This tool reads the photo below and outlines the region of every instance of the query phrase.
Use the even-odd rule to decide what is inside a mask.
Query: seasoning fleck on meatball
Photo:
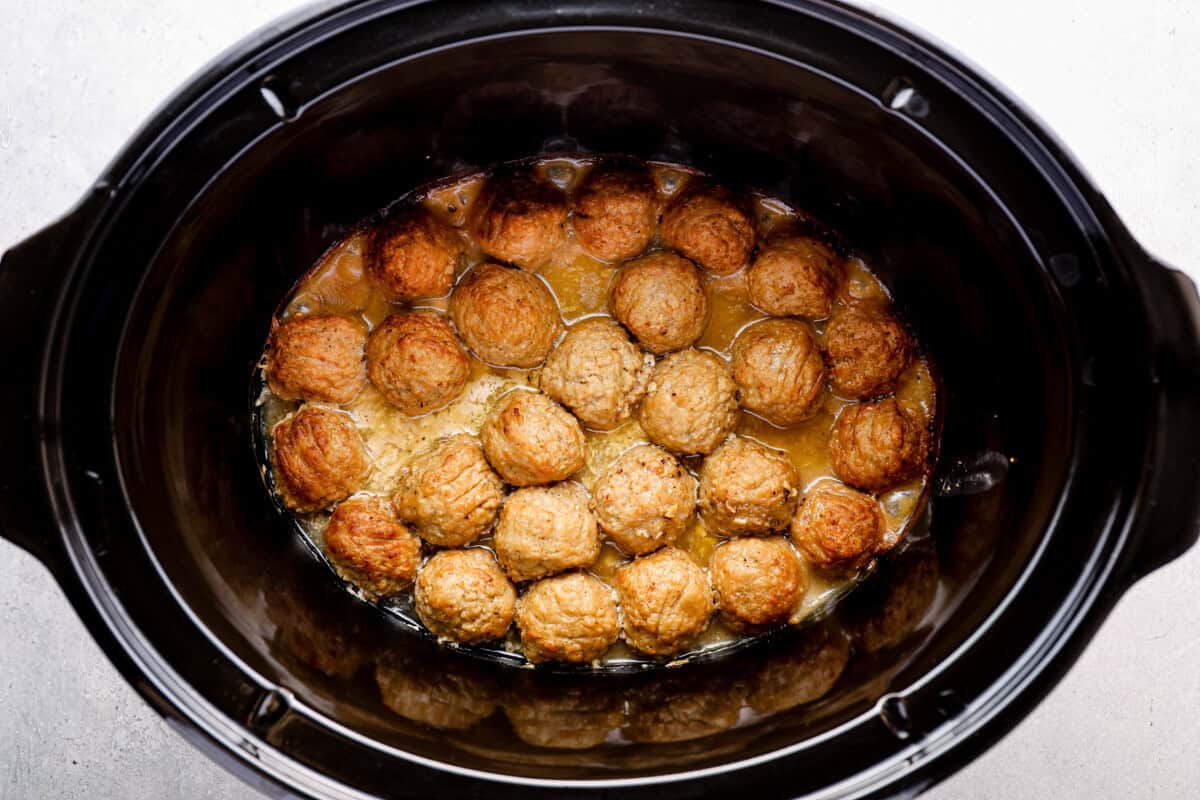
[[[449,730],[466,730],[492,714],[496,709],[495,699],[498,689],[489,675],[458,659],[440,658],[433,669],[427,661],[410,658],[399,658],[388,656],[378,661],[375,671],[375,680],[380,690],[382,702],[393,712],[407,719],[437,728]]]
[[[611,589],[599,580],[587,574],[576,572],[539,580],[518,601],[516,619],[526,657],[532,662],[560,661],[572,663],[586,663],[600,657],[617,639],[619,628],[616,604]]]
[[[516,591],[490,552],[477,548],[462,550],[444,550],[432,556],[418,572],[415,589],[415,608],[422,623],[439,637],[462,643],[477,643],[501,638],[511,625],[515,609]]]
[[[805,323],[791,319],[768,319],[749,326],[738,335],[732,346],[731,367],[733,377],[738,386],[738,395],[741,406],[778,426],[789,426],[811,417],[820,407],[825,372],[822,357]]]
[[[446,319],[434,311],[413,311],[390,315],[372,331],[366,345],[368,371],[372,383],[388,401],[406,414],[416,415],[436,410],[446,405],[459,396],[466,384],[470,371],[470,361]]]
[[[885,314],[872,315],[848,311],[837,316],[829,323],[824,336],[825,348],[830,361],[830,378],[832,386],[838,394],[851,399],[863,399],[893,391],[896,381],[907,367],[911,357],[911,342],[903,327],[893,318]]]
[[[842,278],[842,266],[836,254],[827,246],[818,240],[794,234],[787,234],[771,238],[755,258],[747,274],[748,291],[751,302],[766,313],[778,316],[798,316],[816,320],[824,319],[830,315],[838,288]]]
[[[389,500],[383,497],[365,496],[348,499],[336,507],[324,532],[324,541],[331,560],[343,576],[371,594],[378,596],[393,595],[410,584],[415,576],[420,557],[421,540],[398,520]]]
[[[483,251],[494,258],[514,264],[526,269],[535,270],[542,266],[565,240],[566,200],[559,190],[531,175],[518,175],[505,180],[491,180],[480,193],[468,222],[470,231]]]
[[[723,618],[736,629],[761,627],[786,622],[799,603],[807,588],[808,578],[798,557],[782,537],[744,537],[726,542],[715,549],[710,566],[710,571]]]
[[[365,252],[365,264],[373,283],[391,299],[401,301],[441,297],[449,293],[464,252],[464,243],[456,231],[438,220],[423,206],[411,206],[391,213],[370,233]]]
[[[919,475],[927,460],[927,429],[918,413],[904,408],[893,396],[882,400],[847,406],[840,412],[834,424],[830,440],[831,462],[835,474],[847,484],[867,491],[880,491]]]
[[[421,538],[433,545],[444,547],[460,546],[475,540],[491,527],[501,506],[504,494],[502,481],[489,465],[478,440],[468,434],[459,434],[446,439],[432,449],[414,458],[400,473],[393,502],[400,518],[412,524]]]
[[[451,296],[450,313],[459,334],[473,353],[486,362],[500,366],[533,367],[541,363],[552,348],[563,327],[555,299],[545,284],[532,274],[490,263],[478,265],[465,276]]]
[[[568,408],[588,427],[603,430],[612,429],[631,416],[634,408],[644,394],[654,367],[654,358],[634,345],[620,326],[606,318],[590,318],[572,327],[547,359],[540,376],[540,387],[542,391]]]
[[[508,482],[518,487],[557,482],[572,475],[586,464],[586,440],[577,419],[544,394],[518,390],[506,394],[492,410],[482,426],[480,437],[488,460],[496,471]]]
[[[881,545],[885,524],[881,508],[875,498],[834,481],[825,480],[810,489],[800,505],[790,527],[791,537],[808,563],[826,569],[856,569],[867,563]]]
[[[731,193],[718,186],[706,186],[696,190],[686,190],[669,205],[662,218],[661,235],[664,245],[677,251],[716,275],[727,275],[735,272],[748,264],[755,242],[755,232],[752,219],[744,204]]]
[[[731,437],[706,458],[700,469],[699,496],[699,510],[706,527],[712,533],[728,537],[766,533],[786,528],[795,510],[799,494],[799,477],[794,467],[785,455],[744,437]]]
[[[625,552],[634,555],[641,555],[673,542],[683,533],[692,518],[696,500],[696,481],[671,454],[657,446],[647,444],[633,447],[609,463],[593,485],[592,506],[601,530]]]
[[[596,522],[588,506],[588,495],[582,486],[572,481],[553,485],[522,488],[509,495],[500,513],[494,536],[494,548],[500,563],[510,577],[516,581],[532,580],[574,568],[591,566],[599,555],[600,545]]]
[[[371,464],[361,436],[347,415],[327,408],[306,405],[273,427],[273,458],[279,479],[278,488],[284,503],[297,512],[312,512],[328,506],[349,496],[363,487],[371,470]]]
[[[576,237],[587,251],[598,258],[610,262],[618,262],[638,255],[647,247],[657,228],[658,205],[655,187],[649,176],[642,171],[632,169],[597,167],[587,177],[584,183],[575,193],[572,204],[573,215],[572,222]]]
[[[618,272],[612,285],[610,302],[613,315],[627,328],[648,351],[659,354],[687,347],[702,336],[708,320],[709,303],[699,272],[692,263],[673,253],[661,251],[624,264]]]
[[[668,355],[656,367],[640,409],[640,422],[648,437],[654,442],[680,454],[710,453],[737,425],[739,409],[735,395],[736,387],[726,362],[711,352],[690,349]]]
[[[708,577],[682,550],[668,546],[651,555],[641,557],[617,570],[613,579],[622,606],[624,638],[631,647],[653,656],[668,656],[686,648],[708,625],[713,611],[713,593]]]
[[[367,334],[366,324],[360,320],[340,315],[319,316],[291,317],[279,323],[273,330],[265,364],[265,373],[269,389],[282,400],[314,400],[337,404],[348,403],[356,397],[366,383],[363,349]]]

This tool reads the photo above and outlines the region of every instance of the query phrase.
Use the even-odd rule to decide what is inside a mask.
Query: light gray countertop
[[[1018,0],[984,5],[953,0],[894,0],[877,6],[945,41],[1007,86],[1052,127],[1079,158],[1140,241],[1158,256],[1200,278],[1200,3],[1191,0]],[[68,209],[142,121],[177,87],[218,52],[292,7],[288,0],[3,0],[0,17],[0,249],[12,245]],[[928,798],[1086,797],[1092,799],[1197,797],[1200,775],[1200,554],[1200,547],[1137,584],[1126,594],[1073,669],[1029,717],[987,754],[927,794]],[[258,796],[181,739],[124,683],[83,628],[46,570],[24,552],[0,540],[0,798],[248,798]]]

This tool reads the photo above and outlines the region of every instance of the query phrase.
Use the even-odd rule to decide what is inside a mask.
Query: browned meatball
[[[786,528],[795,510],[799,495],[799,477],[795,468],[785,455],[744,437],[731,437],[706,458],[700,469],[699,506],[701,517],[710,532],[724,536],[736,536],[765,533]]]
[[[653,554],[639,558],[617,570],[613,579],[622,606],[624,638],[631,647],[653,656],[668,656],[686,648],[708,625],[713,611],[713,593],[708,577],[682,550],[667,547]]]
[[[617,639],[619,627],[616,605],[611,588],[590,575],[576,572],[537,581],[520,599],[517,606],[516,619],[526,657],[532,662],[561,661],[573,663],[587,663],[601,656]]]
[[[349,496],[363,487],[372,468],[362,438],[348,415],[326,408],[306,405],[281,421],[273,429],[273,459],[279,479],[278,488],[283,501],[288,507],[300,512],[310,512],[326,507]]]
[[[470,371],[470,361],[446,319],[434,311],[413,311],[390,315],[373,330],[367,341],[366,351],[370,380],[386,400],[408,415],[416,415],[439,409],[459,396],[466,384]]]
[[[657,365],[642,403],[639,416],[642,427],[651,440],[673,451],[684,454],[710,453],[734,428],[738,420],[739,409],[736,398],[736,386],[725,361],[711,352],[691,349],[668,355]]]
[[[918,413],[905,409],[894,397],[847,406],[839,414],[832,430],[830,442],[831,462],[836,476],[851,486],[870,491],[882,490],[920,474],[926,463],[928,434],[925,423]]]
[[[575,193],[572,204],[573,215],[572,222],[577,239],[588,252],[604,261],[617,262],[636,256],[647,247],[657,228],[658,202],[654,184],[644,172],[632,169],[597,167],[588,176],[584,183]]]
[[[796,554],[782,537],[743,537],[725,543],[715,549],[710,565],[710,571],[723,618],[737,629],[759,627],[786,622],[807,590],[808,578]]]
[[[829,247],[817,240],[794,234],[786,234],[771,238],[756,256],[747,274],[747,283],[750,300],[756,306],[769,314],[780,316],[800,316],[815,320],[824,319],[830,315],[842,275],[840,260]]]
[[[469,348],[483,361],[502,366],[532,367],[541,363],[552,348],[563,327],[556,301],[545,284],[532,274],[490,263],[478,265],[465,276],[451,296],[450,312],[457,331]]]
[[[596,522],[588,507],[588,495],[581,485],[573,482],[564,482],[549,486],[538,486],[519,489],[508,497],[500,513],[494,536],[494,548],[500,563],[514,581],[532,580],[573,568],[590,566],[599,555],[600,544]]]
[[[822,357],[805,323],[790,319],[768,319],[752,325],[742,331],[733,343],[731,355],[731,368],[733,377],[738,386],[738,396],[742,407],[779,426],[789,426],[811,417],[820,407],[825,372]]]
[[[572,327],[547,359],[540,376],[540,388],[549,396],[565,405],[586,425],[594,429],[607,430],[615,427],[632,415],[633,409],[645,393],[654,365],[654,358],[633,344],[619,325],[607,318],[590,318]]]
[[[856,569],[869,561],[881,544],[884,531],[884,518],[878,502],[871,496],[834,481],[826,480],[819,483],[809,491],[801,503],[790,527],[791,537],[808,563],[826,569]]]
[[[574,417],[544,394],[519,390],[506,394],[490,412],[481,429],[480,436],[488,461],[505,480],[516,486],[524,486],[551,483],[565,479],[586,465],[586,441],[583,431]]]
[[[718,275],[727,275],[735,272],[748,264],[755,242],[755,232],[752,219],[743,202],[722,187],[707,186],[694,190],[686,191],[670,203],[662,218],[661,234],[664,245],[673,249]]]
[[[365,252],[365,264],[373,283],[390,299],[403,301],[446,296],[452,287],[456,271],[464,254],[464,243],[456,231],[438,220],[424,207],[412,206],[391,212],[369,235]]]
[[[556,188],[530,175],[521,175],[505,180],[492,180],[480,193],[468,222],[470,231],[483,251],[496,259],[512,263],[526,269],[535,270],[542,266],[565,240],[567,209],[565,198]]]
[[[447,550],[439,552],[429,559],[418,573],[414,594],[416,611],[421,621],[438,637],[464,643],[474,643],[498,639],[508,630],[514,615],[516,596],[515,590],[491,553],[478,547],[464,550]]]
[[[446,439],[432,449],[414,458],[400,473],[393,501],[400,518],[414,525],[421,538],[433,545],[445,547],[461,546],[475,540],[491,527],[501,506],[504,494],[502,480],[489,466],[478,440],[468,434],[459,434]]]
[[[709,308],[707,296],[699,273],[689,261],[672,253],[661,251],[627,263],[618,271],[612,287],[610,300],[612,313],[637,339],[648,351],[659,354],[688,347],[702,335],[708,320]]]
[[[769,653],[752,672],[748,681],[747,702],[759,714],[774,714],[817,700],[829,692],[844,670],[849,660],[849,639],[825,625],[818,624],[800,633],[797,639],[782,649]]]
[[[647,444],[633,447],[609,463],[594,483],[592,495],[592,507],[602,531],[626,553],[640,555],[674,542],[683,532],[692,518],[696,500],[696,481],[671,454],[659,447]]]
[[[496,709],[497,688],[490,676],[466,664],[441,658],[433,669],[428,662],[414,659],[386,657],[376,664],[375,677],[384,705],[400,716],[432,727],[450,730],[465,730],[491,715]]]
[[[269,389],[283,400],[314,400],[338,404],[351,402],[366,384],[363,349],[367,334],[366,324],[358,318],[335,316],[292,317],[281,322],[273,330],[265,364],[265,373]]]
[[[397,518],[390,501],[385,497],[365,496],[348,499],[336,507],[324,532],[324,542],[331,560],[343,576],[370,594],[378,596],[392,595],[409,585],[415,576],[420,557],[421,540]]]
[[[504,705],[504,711],[516,735],[524,742],[539,747],[559,749],[586,749],[602,744],[611,732],[621,727],[624,720],[624,693],[588,680],[562,680],[560,676],[549,676],[541,672],[524,671],[508,693]]]
[[[903,327],[891,316],[848,312],[836,316],[828,325],[823,339],[830,363],[830,382],[839,395],[854,399],[861,399],[890,392],[911,359],[911,342]]]

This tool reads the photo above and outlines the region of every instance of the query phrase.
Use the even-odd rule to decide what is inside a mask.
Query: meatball
[[[373,284],[392,300],[405,301],[446,296],[451,289],[457,269],[464,255],[464,242],[455,230],[438,220],[423,206],[413,206],[390,213],[369,235],[365,252],[365,265]]]
[[[621,692],[585,679],[568,679],[538,671],[525,671],[515,682],[504,703],[504,711],[516,735],[523,741],[533,746],[558,749],[587,749],[602,744],[610,732],[621,727],[624,720],[624,698]]]
[[[490,676],[465,664],[445,658],[439,659],[434,669],[428,662],[411,659],[387,657],[376,663],[375,678],[384,704],[393,712],[407,719],[437,728],[449,730],[466,730],[496,711],[496,687]]]
[[[610,300],[612,313],[637,339],[650,352],[660,354],[687,347],[702,336],[708,320],[709,303],[699,272],[692,263],[677,255],[665,251],[655,253],[625,264],[618,272],[613,283]]]
[[[564,196],[556,188],[530,175],[519,175],[506,180],[490,181],[480,194],[468,222],[469,230],[483,251],[496,259],[534,270],[543,265],[564,241],[567,206]]]
[[[417,575],[414,596],[417,615],[429,630],[439,637],[462,643],[477,643],[501,638],[509,628],[514,615],[516,591],[490,552],[477,548],[462,550],[449,550],[438,552],[427,561]]]
[[[885,314],[873,315],[854,312],[849,312],[836,316],[829,324],[823,337],[830,364],[830,382],[838,394],[851,399],[862,399],[890,392],[911,359],[911,342],[903,327],[893,318]]]
[[[601,528],[625,553],[641,555],[673,542],[683,533],[692,518],[696,500],[696,481],[671,454],[657,446],[647,444],[633,447],[609,463],[594,483],[592,495],[592,507]]]
[[[878,502],[872,497],[835,481],[825,480],[808,491],[791,523],[790,531],[792,539],[807,562],[815,566],[828,569],[856,569],[868,562],[881,545],[885,524],[883,514]]]
[[[273,459],[279,479],[278,488],[284,503],[296,512],[311,512],[326,507],[349,496],[363,487],[372,468],[362,438],[348,415],[326,408],[306,405],[281,421],[273,429]]]
[[[752,219],[744,204],[726,190],[712,185],[687,191],[672,201],[662,216],[661,235],[664,245],[677,251],[716,275],[729,275],[747,265],[755,243],[755,232]]]
[[[549,486],[538,486],[519,489],[508,497],[500,513],[494,536],[494,548],[500,563],[514,581],[532,580],[570,569],[592,565],[599,555],[600,543],[595,519],[589,509],[587,492],[577,483],[565,482]]]
[[[710,565],[710,571],[723,618],[736,629],[761,627],[786,622],[807,589],[808,578],[799,559],[783,537],[758,538],[746,537],[726,542],[715,549]]]
[[[561,661],[573,663],[588,663],[601,656],[617,639],[619,628],[616,604],[611,589],[599,580],[587,574],[577,572],[537,581],[520,599],[517,606],[516,619],[526,657],[532,662]]]
[[[751,302],[766,313],[778,316],[798,316],[816,320],[824,319],[830,315],[842,275],[842,267],[836,254],[827,246],[818,240],[794,234],[787,234],[771,238],[755,258],[747,274],[747,285]]]
[[[851,486],[870,491],[882,490],[920,474],[927,460],[927,430],[918,413],[904,408],[894,397],[847,406],[839,413],[832,430],[830,441],[831,464],[837,477]]]
[[[710,352],[690,349],[669,355],[657,365],[642,403],[639,416],[642,427],[652,441],[678,453],[687,454],[709,453],[734,429],[738,420],[739,409],[735,394],[736,387],[727,364],[718,356]]]
[[[598,167],[589,174],[585,182],[575,193],[572,204],[573,217],[572,222],[576,238],[589,253],[604,261],[617,262],[636,256],[647,247],[656,230],[658,215],[658,203],[654,184],[644,172],[631,169]]]
[[[617,570],[613,579],[622,606],[624,638],[631,647],[653,656],[666,656],[679,652],[687,646],[708,626],[713,610],[713,592],[707,575],[681,550],[669,546],[653,554],[639,558]]]
[[[505,480],[516,486],[524,486],[551,483],[565,479],[586,465],[586,440],[578,420],[544,394],[518,390],[506,394],[490,412],[481,429],[480,438],[488,461]]]
[[[470,361],[446,319],[434,311],[414,311],[390,315],[372,331],[366,345],[368,371],[372,383],[388,401],[406,414],[416,415],[442,408],[460,395],[470,374]]]
[[[820,407],[825,372],[822,357],[805,323],[790,319],[768,319],[749,326],[739,334],[732,346],[731,367],[733,377],[738,386],[738,395],[741,406],[778,426],[789,426],[811,417]]]
[[[607,318],[590,318],[571,328],[546,361],[541,373],[540,384],[542,391],[567,407],[588,427],[603,430],[612,429],[630,417],[644,394],[654,367],[654,358],[633,344],[619,325]]]
[[[764,533],[785,529],[795,510],[799,494],[799,477],[797,471],[785,455],[744,437],[731,437],[705,459],[700,470],[699,493],[699,510],[706,527],[712,533],[728,537]]]
[[[460,283],[450,298],[450,312],[457,331],[469,348],[482,360],[499,366],[534,367],[541,363],[550,351],[563,328],[556,301],[547,286],[532,274],[486,262],[474,268]]]
[[[390,502],[386,497],[352,497],[336,507],[324,532],[325,545],[331,560],[343,576],[369,593],[378,596],[392,595],[411,584],[416,573],[421,551],[421,540],[405,525],[398,520]]]
[[[312,400],[338,404],[347,403],[354,399],[366,384],[363,349],[368,329],[363,321],[346,316],[322,316],[292,317],[278,324],[273,330],[264,369],[268,386],[275,395],[285,400]]]
[[[504,497],[503,483],[489,465],[478,440],[468,434],[459,434],[446,439],[430,450],[416,457],[400,472],[393,502],[399,517],[413,525],[421,538],[435,546],[456,547],[474,541],[493,525]]]
[[[830,691],[844,670],[849,660],[849,639],[824,624],[819,624],[800,632],[796,640],[760,659],[748,680],[747,702],[759,714],[775,714],[821,698]]]

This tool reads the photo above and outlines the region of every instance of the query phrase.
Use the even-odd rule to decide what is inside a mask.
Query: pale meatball
[[[468,223],[469,230],[483,251],[494,258],[531,270],[540,268],[566,240],[565,224],[568,212],[565,198],[559,190],[531,175],[520,175],[509,178],[490,181],[480,194],[470,215]]]
[[[870,314],[848,312],[836,316],[829,324],[823,338],[830,365],[830,383],[839,395],[853,399],[862,399],[888,393],[894,389],[896,381],[908,366],[912,353],[911,341],[903,327],[893,318],[885,314]]]
[[[736,629],[757,628],[786,622],[807,590],[808,579],[799,558],[782,537],[744,537],[726,542],[715,549],[709,566],[722,617]]]
[[[612,429],[632,416],[633,410],[644,394],[654,367],[654,358],[634,345],[619,325],[607,318],[590,318],[572,327],[547,359],[540,376],[540,387],[542,391],[568,408],[588,427],[603,430]]]
[[[790,531],[792,539],[808,563],[826,569],[857,569],[869,561],[881,545],[885,526],[882,510],[877,499],[835,481],[824,480],[808,491],[792,521]]]
[[[732,274],[748,264],[755,242],[755,232],[752,218],[744,203],[727,190],[716,186],[703,186],[694,190],[686,190],[669,205],[662,217],[661,235],[664,245],[677,251],[717,275]]]
[[[532,663],[559,661],[573,663],[588,663],[598,658],[616,641],[619,631],[616,603],[611,588],[590,575],[575,572],[545,579],[533,584],[518,601],[516,619],[525,655]]]
[[[635,649],[653,656],[668,656],[682,651],[708,626],[714,607],[712,588],[707,575],[681,550],[669,546],[653,554],[639,558],[617,570],[613,579],[623,611],[623,632],[626,642]]]
[[[361,436],[348,415],[327,408],[306,405],[281,421],[273,429],[273,459],[279,481],[277,485],[281,498],[288,507],[299,512],[317,511],[349,496],[364,486],[371,470],[371,464]]]
[[[582,486],[572,481],[548,486],[536,486],[519,489],[508,497],[502,509],[496,526],[493,545],[500,563],[510,577],[516,581],[532,580],[574,568],[590,566],[599,555],[600,543],[596,522],[588,506],[588,495]]]
[[[824,624],[819,624],[799,633],[797,638],[780,649],[767,653],[765,658],[759,659],[748,680],[747,703],[760,714],[775,714],[821,698],[831,690],[843,672],[849,660],[849,639]]]
[[[796,316],[819,320],[827,318],[831,313],[843,272],[840,260],[830,247],[817,240],[794,233],[772,237],[756,256],[747,274],[747,283],[750,300],[757,307],[769,314],[777,316]]]
[[[415,577],[421,553],[421,540],[398,519],[390,501],[383,497],[365,496],[348,499],[336,507],[324,532],[324,542],[331,561],[343,576],[370,594],[377,596],[392,595],[407,587]]]
[[[603,532],[625,552],[634,555],[641,555],[673,542],[684,532],[692,518],[696,500],[697,482],[671,454],[656,445],[637,445],[610,462],[596,480],[592,494],[592,508]]]
[[[584,183],[575,193],[572,203],[572,224],[576,237],[585,250],[600,259],[610,262],[618,262],[638,255],[646,248],[656,232],[658,217],[658,199],[654,185],[647,174],[639,170],[620,168],[597,167],[587,177]]]
[[[490,676],[458,660],[440,658],[434,668],[425,660],[386,657],[376,664],[375,679],[380,690],[382,702],[393,712],[407,719],[437,728],[449,730],[466,730],[494,713],[497,707],[496,700],[497,688]]]
[[[429,559],[418,573],[414,595],[417,615],[429,630],[439,637],[462,643],[474,643],[500,639],[508,629],[514,616],[516,597],[515,589],[490,552],[477,548],[462,550],[447,550],[439,552]]]
[[[639,416],[644,432],[654,442],[680,454],[702,454],[711,452],[736,426],[739,413],[735,384],[725,361],[711,352],[691,349],[668,355],[657,365],[641,407]]]
[[[822,356],[805,323],[790,319],[768,319],[752,325],[741,332],[733,343],[731,355],[731,371],[738,388],[738,395],[741,406],[778,426],[786,426],[798,423],[814,415],[820,407],[824,385],[825,372]]]
[[[391,299],[401,301],[442,297],[449,293],[465,250],[464,242],[455,230],[437,219],[423,206],[412,206],[391,212],[369,235],[365,252],[365,265],[373,284]]]
[[[368,329],[362,320],[340,315],[289,318],[277,324],[272,333],[265,361],[264,370],[268,386],[275,395],[285,400],[312,400],[338,404],[347,403],[354,399],[365,385],[367,375],[364,362],[364,347]]]
[[[709,302],[699,272],[691,262],[672,253],[661,251],[627,263],[619,270],[612,285],[610,301],[612,313],[635,337],[644,348],[653,353],[660,354],[691,346],[703,333],[709,317]]]
[[[470,374],[470,361],[446,319],[438,313],[430,311],[414,311],[390,315],[372,331],[365,346],[370,380],[387,401],[409,415],[418,415],[442,408],[460,395]]]
[[[393,500],[398,516],[413,525],[421,538],[433,545],[443,547],[456,547],[472,542],[489,529],[495,521],[504,497],[503,482],[489,466],[479,441],[469,434],[459,434],[446,439],[430,450],[416,457],[400,472]]]
[[[729,537],[765,533],[785,529],[793,516],[799,496],[799,477],[795,468],[784,454],[742,437],[731,437],[706,458],[700,469],[699,494],[699,510],[706,527],[712,533]]]
[[[847,406],[839,413],[832,430],[830,441],[831,462],[835,474],[847,484],[868,491],[880,491],[920,475],[926,464],[928,453],[928,434],[925,422],[917,412],[906,409],[894,397]]]
[[[515,733],[523,742],[538,747],[579,750],[601,745],[611,732],[621,727],[625,717],[623,693],[588,680],[562,680],[560,676],[550,677],[539,671],[524,671],[509,692],[504,703],[504,711]]]
[[[496,471],[509,483],[519,487],[562,481],[586,465],[587,452],[585,435],[577,420],[568,412],[543,393],[516,390],[505,395],[490,412],[481,429],[480,438],[488,460]]]
[[[486,262],[476,267],[465,276],[451,296],[450,312],[458,333],[473,353],[483,361],[500,366],[533,367],[541,363],[550,351],[563,328],[556,301],[547,286],[536,275]]]

